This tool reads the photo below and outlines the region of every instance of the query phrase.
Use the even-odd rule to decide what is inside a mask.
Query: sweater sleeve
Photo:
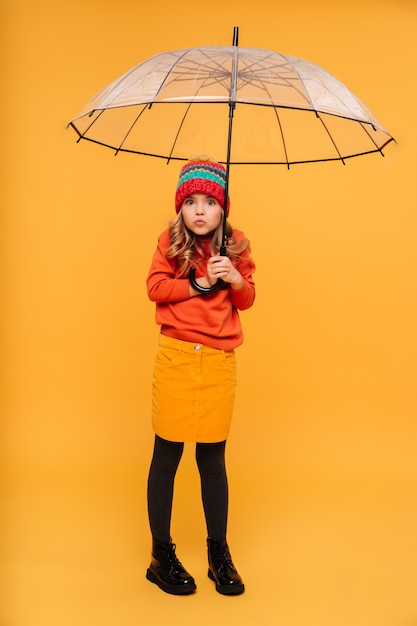
[[[167,258],[166,252],[170,244],[168,229],[159,236],[157,248],[154,254],[147,279],[147,289],[149,300],[159,303],[170,302],[179,302],[190,298],[190,290],[188,278],[175,278],[175,261]]]
[[[236,309],[243,310],[250,308],[253,304],[255,299],[255,284],[252,275],[255,270],[255,264],[251,256],[250,246],[248,246],[242,254],[238,263],[237,268],[242,276],[244,282],[242,288],[238,290],[229,289],[229,291],[233,305]]]

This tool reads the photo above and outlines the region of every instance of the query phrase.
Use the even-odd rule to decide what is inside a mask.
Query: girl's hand
[[[240,289],[243,284],[243,279],[241,275],[232,263],[229,257],[217,255],[209,258],[207,265],[207,278],[210,286],[214,285],[218,279],[222,279],[225,282],[230,284],[233,289]]]

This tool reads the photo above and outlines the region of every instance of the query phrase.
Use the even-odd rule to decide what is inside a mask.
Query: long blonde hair
[[[188,274],[189,269],[196,261],[199,256],[203,256],[203,251],[200,245],[198,236],[186,227],[180,210],[169,226],[169,232],[171,244],[166,253],[168,258],[176,258],[178,265],[180,275]],[[226,234],[227,240],[226,253],[234,262],[238,261],[239,257],[249,244],[248,238],[237,242],[233,236],[233,231],[230,223],[226,220]],[[218,253],[222,244],[223,232],[223,221],[222,219],[214,232],[210,244],[210,250],[212,256]]]

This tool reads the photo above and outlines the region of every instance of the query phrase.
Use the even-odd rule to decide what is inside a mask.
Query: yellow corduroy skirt
[[[152,401],[152,423],[154,432],[159,436],[170,441],[212,443],[226,440],[229,433],[232,417],[236,386],[236,359],[234,351],[227,351],[210,347],[200,344],[170,338],[160,334],[154,371]]]

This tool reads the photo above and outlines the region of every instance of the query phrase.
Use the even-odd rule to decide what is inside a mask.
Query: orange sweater
[[[165,254],[170,245],[168,228],[160,235],[147,280],[147,289],[150,300],[156,302],[156,323],[161,325],[161,332],[167,336],[186,341],[201,343],[209,346],[226,350],[232,350],[243,342],[243,333],[237,309],[243,310],[251,307],[255,297],[255,290],[252,274],[256,267],[250,255],[249,245],[237,261],[236,266],[245,281],[241,290],[234,290],[229,287],[223,288],[213,293],[190,297],[190,289],[189,278],[179,277],[175,259],[168,259]],[[210,239],[201,242],[206,256],[196,266],[196,277],[206,276],[207,260],[210,256]],[[245,237],[241,231],[232,229],[236,241],[240,241]]]

